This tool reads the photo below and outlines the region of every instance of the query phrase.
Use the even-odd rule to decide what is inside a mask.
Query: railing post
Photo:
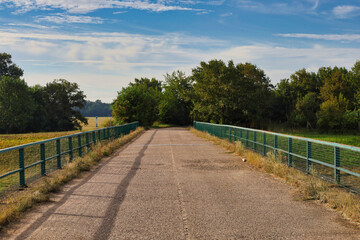
[[[96,141],[95,131],[92,132],[93,143],[94,143],[95,145]]]
[[[307,154],[306,169],[306,173],[308,174],[310,173],[311,165],[312,149],[311,142],[309,141],[307,141]]]
[[[246,147],[249,147],[249,131],[247,128],[246,133]]]
[[[19,170],[20,168],[19,177],[19,183],[20,187],[26,187],[25,180],[25,171],[24,154],[24,148],[20,148],[22,149],[19,149]]]
[[[73,152],[72,141],[72,137],[68,137],[69,151],[69,161],[72,162],[73,158]]]
[[[293,166],[292,153],[292,138],[289,137],[288,140],[288,166],[291,167]]]
[[[90,147],[89,137],[89,133],[87,131],[86,136],[86,144],[88,150]]]
[[[61,150],[60,139],[57,139],[56,141],[57,157],[57,168],[60,169],[61,169],[62,165],[61,167]]]
[[[275,158],[277,158],[278,150],[277,151],[278,147],[278,136],[276,135],[274,135],[274,144]]]
[[[341,166],[340,161],[340,149],[339,147],[335,147],[334,150],[334,179],[337,184],[340,184],[341,179],[340,174],[340,170],[339,170],[336,168]]]
[[[253,148],[256,153],[257,147],[257,132],[255,131],[253,131],[253,136],[254,134],[253,140],[254,142],[253,145],[254,143]]]
[[[45,144],[43,143],[41,144],[40,145],[40,150],[41,166],[41,174],[42,176],[46,175],[45,156]]]
[[[266,134],[264,131],[263,136],[263,154],[265,157],[267,152],[266,145]]]
[[[101,130],[99,130],[97,131],[98,135],[98,140],[101,141]]]
[[[228,127],[229,130],[228,133],[229,131],[228,135],[229,133],[228,138],[229,142],[231,142],[231,129],[232,128]]]
[[[79,157],[83,156],[82,155],[82,147],[81,143],[82,145],[81,140],[81,135],[78,135],[78,144],[79,150],[78,148],[79,152]]]

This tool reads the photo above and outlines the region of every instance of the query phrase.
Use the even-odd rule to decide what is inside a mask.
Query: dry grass
[[[130,141],[144,131],[144,128],[138,128],[138,129],[120,138],[110,142],[100,143],[93,147],[93,150],[85,156],[81,158],[74,159],[74,161],[63,168],[44,178],[40,181],[36,182],[27,189],[21,192],[16,193],[4,198],[0,206],[0,228],[12,221],[19,218],[26,210],[34,206],[35,204],[47,201],[50,199],[50,194],[59,191],[63,185],[80,175],[81,172],[88,171],[104,157],[111,155],[116,150]]]
[[[360,224],[360,200],[359,196],[338,188],[337,186],[326,182],[317,177],[317,173],[313,170],[311,171],[311,175],[307,175],[302,172],[281,163],[281,154],[271,153],[266,157],[244,148],[241,142],[231,143],[225,140],[212,136],[207,133],[191,129],[190,131],[203,138],[207,139],[231,152],[240,156],[253,166],[263,171],[283,180],[285,182],[295,187],[297,191],[296,198],[302,200],[307,201],[312,200],[324,205],[341,213],[346,218],[353,222]]]

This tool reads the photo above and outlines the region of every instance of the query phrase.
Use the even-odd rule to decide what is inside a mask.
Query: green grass
[[[176,127],[176,125],[170,124],[166,124],[158,122],[154,122],[154,124],[150,127],[153,128],[163,128]]]
[[[359,147],[360,147],[360,135],[355,133],[353,134],[348,134],[350,133],[345,134],[333,133],[320,133],[315,131],[301,130],[291,130],[285,131],[287,130],[283,131],[275,131],[277,132],[286,134],[291,135],[309,138],[325,141],[338,143],[348,145]]]
[[[40,141],[52,138],[64,136],[74,134],[80,132],[95,130],[96,128],[96,122],[95,117],[89,117],[88,120],[88,125],[84,125],[82,129],[82,130],[71,131],[55,132],[44,132],[36,133],[14,134],[0,134],[0,149],[7,148],[14,146]],[[112,117],[99,117],[98,120],[98,128],[102,128],[103,124],[105,124],[107,120],[108,120]]]

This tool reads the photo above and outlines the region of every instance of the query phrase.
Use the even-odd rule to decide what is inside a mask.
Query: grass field
[[[336,133],[338,134],[330,133],[326,133],[312,132],[305,130],[294,130],[290,131],[273,131],[276,132],[283,133],[285,134],[303,137],[315,139],[325,141],[339,143],[347,145],[355,146],[360,147],[360,133],[356,135],[357,134],[342,134]]]
[[[0,134],[0,149],[6,148],[10,147],[29,143],[57,137],[73,134],[77,133],[78,132],[95,130],[96,128],[96,122],[95,117],[89,117],[88,120],[88,125],[84,125],[81,131],[79,130],[74,131],[54,132],[43,132],[37,133],[15,134]],[[105,122],[111,118],[112,117],[99,117],[98,120],[98,128],[101,128]]]

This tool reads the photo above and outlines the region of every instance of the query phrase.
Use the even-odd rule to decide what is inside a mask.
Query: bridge
[[[336,213],[313,203],[294,200],[294,191],[291,187],[272,177],[255,169],[243,162],[236,156],[228,153],[218,146],[196,136],[184,128],[168,128],[148,131],[104,161],[94,170],[65,186],[61,192],[53,195],[51,202],[38,206],[25,215],[19,222],[9,226],[0,237],[6,239],[360,239],[360,230],[351,225]]]

